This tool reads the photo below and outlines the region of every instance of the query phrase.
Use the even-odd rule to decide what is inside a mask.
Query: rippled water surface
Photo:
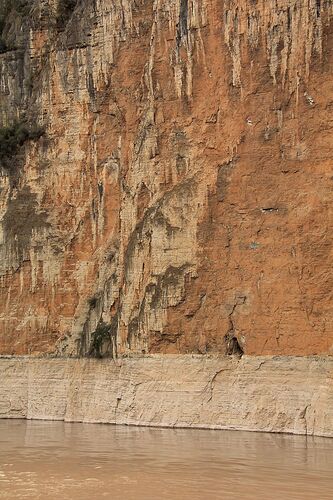
[[[66,424],[58,422],[34,422],[0,420],[0,499],[120,499],[127,500],[192,499],[314,499],[318,500],[333,499],[333,439],[226,431],[180,430],[141,428],[85,424]]]

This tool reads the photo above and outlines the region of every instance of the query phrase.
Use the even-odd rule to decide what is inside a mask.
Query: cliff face
[[[45,127],[42,137],[25,141],[2,171],[0,181],[0,352],[5,354],[44,353],[71,355],[100,351],[173,353],[242,352],[249,354],[330,354],[333,348],[332,271],[332,216],[333,4],[328,0],[82,0],[63,14],[57,0],[38,0],[31,5],[30,13],[13,11],[7,17],[3,35],[8,48],[0,55],[0,119],[4,128],[24,118],[31,126]]]

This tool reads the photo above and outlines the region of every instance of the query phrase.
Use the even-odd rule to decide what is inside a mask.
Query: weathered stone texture
[[[0,352],[9,354],[40,353],[76,354],[81,346],[89,346],[91,335],[100,321],[116,324],[118,352],[205,353],[227,351],[226,339],[236,338],[245,354],[331,354],[333,345],[332,272],[332,212],[333,6],[330,1],[300,0],[209,0],[81,0],[61,31],[55,21],[57,0],[34,1],[31,15],[22,21],[14,16],[7,37],[19,36],[19,47],[0,55],[0,116],[3,125],[25,112],[30,120],[46,127],[46,134],[39,141],[26,144],[16,161],[19,174],[13,179],[5,169],[1,174],[0,219]]]
[[[333,436],[333,362],[332,358],[278,357],[244,357],[238,361],[234,358],[202,355],[155,355],[150,357],[121,359],[115,362],[111,360],[40,359],[24,358],[0,359],[0,370],[3,375],[0,380],[0,418],[52,419],[56,420],[178,427],[200,427],[220,429],[236,429]]]

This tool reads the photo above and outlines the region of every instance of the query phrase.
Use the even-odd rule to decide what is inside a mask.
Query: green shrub
[[[111,342],[111,333],[110,335],[111,326],[101,321],[98,325],[96,329],[92,334],[92,339],[89,351],[89,355],[93,357],[101,358],[102,356],[103,345],[107,342]]]
[[[42,136],[45,131],[41,128],[35,128],[33,129],[29,128],[27,124],[23,122],[15,122],[12,126],[0,128],[0,162],[1,166],[9,170],[13,169],[13,159],[17,154],[21,146],[27,141],[32,140],[36,140]]]
[[[99,358],[101,358],[104,356],[110,356],[113,358],[116,353],[116,340],[118,324],[118,318],[116,315],[112,320],[111,324],[104,323],[101,319],[98,324],[95,331],[91,334],[91,338],[90,347],[88,352],[88,356]]]
[[[98,295],[94,295],[94,296],[88,299],[88,302],[90,309],[95,309],[97,307],[99,300],[99,299]]]

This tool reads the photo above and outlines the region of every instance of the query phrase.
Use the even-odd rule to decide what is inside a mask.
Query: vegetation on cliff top
[[[32,4],[31,0],[0,0],[0,54],[13,49],[13,47],[7,43],[4,33],[8,17],[13,11],[22,17],[28,15]],[[70,18],[77,4],[77,0],[59,0],[58,2],[56,16],[56,26],[59,30],[63,30]]]
[[[6,21],[10,13],[15,10],[18,14],[22,15],[27,14],[30,6],[29,0],[1,0],[0,3],[0,53],[3,53],[13,48],[8,46],[3,36],[3,32],[6,25]]]
[[[77,0],[60,0],[58,5],[57,18],[57,26],[59,29],[63,29],[67,23],[73,12],[76,6],[77,2]]]
[[[0,32],[2,33],[6,20],[11,11],[15,10],[18,14],[23,14],[27,13],[29,6],[29,0],[1,0],[0,5]]]

